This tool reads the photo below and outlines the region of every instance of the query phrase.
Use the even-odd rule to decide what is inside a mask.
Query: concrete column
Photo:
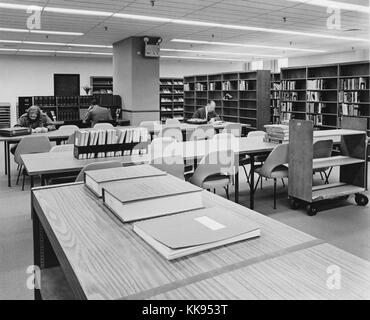
[[[158,121],[160,116],[159,109],[159,58],[145,58],[143,55],[144,42],[142,37],[130,37],[113,44],[113,64],[114,94],[122,96],[123,118],[131,120],[131,125],[138,125],[141,121],[152,120]]]

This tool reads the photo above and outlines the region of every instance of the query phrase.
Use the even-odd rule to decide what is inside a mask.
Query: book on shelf
[[[282,90],[295,90],[296,88],[296,81],[291,81],[283,80],[281,83]]]
[[[145,241],[164,257],[169,260],[172,260],[229,244],[255,238],[260,236],[261,230],[259,225],[245,216],[226,209],[212,208],[204,208],[204,209],[178,214],[174,216],[170,216],[134,223],[133,230]]]
[[[361,102],[360,100],[360,96],[358,92],[356,91],[352,92],[348,92],[340,91],[339,94],[339,103],[357,103]]]
[[[306,120],[312,121],[314,124],[315,125],[319,126],[323,125],[323,116],[321,115],[306,115]]]
[[[241,91],[245,91],[249,90],[249,85],[248,81],[244,80],[240,80],[239,85],[239,90]]]
[[[358,105],[348,104],[342,103],[340,109],[340,113],[345,116],[361,116],[361,113]]]
[[[312,80],[307,80],[307,90],[323,90],[324,88],[324,79],[316,79]]]
[[[340,80],[340,89],[343,90],[363,90],[367,89],[367,82],[365,78],[363,77],[355,77],[357,78],[341,79]]]
[[[141,178],[157,176],[162,176],[166,175],[166,173],[150,165],[138,165],[136,166],[122,167],[106,169],[98,170],[86,171],[84,177],[85,185],[97,196],[102,198],[102,186],[106,183],[120,180],[124,180]]]
[[[187,182],[181,180],[170,175],[160,176],[118,181],[105,184],[103,188],[103,199],[104,203],[118,218],[124,222],[128,222],[145,219],[192,210],[198,209],[203,207],[202,194],[202,189]]]
[[[308,102],[306,105],[306,112],[309,113],[321,113],[323,109],[324,105],[322,102],[318,103]]]
[[[316,102],[320,102],[322,100],[322,96],[321,92],[311,91],[307,91],[307,101]]]

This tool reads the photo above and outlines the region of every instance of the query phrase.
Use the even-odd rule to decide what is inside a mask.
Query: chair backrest
[[[326,158],[331,157],[333,148],[333,140],[322,140],[314,143],[313,148],[313,157],[314,159],[319,158]]]
[[[174,126],[172,125],[179,126],[181,124],[179,120],[177,119],[169,118],[171,119],[166,119],[165,125],[166,123],[166,125],[170,125]]]
[[[47,136],[34,136],[30,135],[32,136],[23,137],[19,143],[15,151],[14,155],[16,163],[21,164],[23,163],[21,159],[21,155],[24,154],[29,154],[38,153],[49,152],[52,146]]]
[[[68,141],[67,139],[66,144],[74,144],[75,142],[75,133],[73,133],[73,134],[69,136]]]
[[[275,168],[281,165],[288,164],[289,162],[289,144],[285,143],[287,144],[281,144],[277,145],[269,155],[265,161],[261,169],[266,176],[269,176]]]
[[[242,133],[242,125],[239,123],[228,123],[222,131],[222,133],[228,133],[234,135],[236,137],[241,137]]]
[[[235,174],[238,167],[238,158],[232,150],[219,150],[215,151],[211,151],[206,155],[203,158],[195,170],[190,182],[202,188],[203,183],[208,177],[221,174],[230,176]]]
[[[79,127],[75,125],[62,125],[64,126],[60,126],[58,130],[79,130]]]
[[[110,123],[96,123],[93,128],[97,130],[101,129],[101,130],[114,128],[114,126]]]
[[[73,152],[74,148],[74,144],[65,144],[63,145],[58,145],[51,148],[50,152]]]
[[[80,182],[84,181],[84,172],[88,171],[104,169],[120,167],[122,166],[122,163],[118,161],[109,161],[105,162],[98,162],[89,164],[84,167],[80,172],[76,179],[76,182]]]
[[[213,126],[211,125],[201,125],[193,131],[189,139],[189,141],[193,141],[202,140],[212,139],[215,135],[215,130]]]
[[[266,132],[262,131],[250,131],[247,136],[248,137],[264,137],[266,134]]]
[[[177,142],[183,142],[183,137],[182,130],[177,126],[164,126],[161,131],[159,136],[162,137],[170,137],[174,138]]]

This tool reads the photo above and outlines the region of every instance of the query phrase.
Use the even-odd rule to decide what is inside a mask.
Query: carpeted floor
[[[325,210],[320,211],[316,217],[309,217],[303,208],[296,211],[290,209],[287,197],[287,187],[283,187],[281,182],[278,186],[278,197],[277,210],[273,210],[272,183],[264,181],[263,190],[259,189],[256,194],[255,210],[263,214],[323,240],[329,243],[370,261],[370,245],[369,241],[370,229],[370,212],[369,207],[360,207],[356,206],[352,197],[345,201],[335,201],[325,206]],[[3,155],[1,151],[0,156],[0,299],[33,299],[33,291],[28,290],[26,286],[28,276],[27,267],[33,264],[32,239],[32,225],[30,217],[30,193],[29,180],[26,181],[26,189],[23,193],[20,186],[7,187],[7,178],[4,173],[4,162]],[[240,177],[240,204],[249,205],[249,193],[244,174],[241,170]],[[13,166],[12,173],[13,186],[16,179],[15,166]],[[321,183],[319,176],[315,177],[316,183]],[[333,174],[333,180],[337,175],[336,170]],[[35,180],[36,186],[40,182]],[[220,195],[225,196],[221,191]]]

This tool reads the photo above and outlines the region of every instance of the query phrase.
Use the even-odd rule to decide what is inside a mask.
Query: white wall
[[[111,76],[113,71],[112,63],[111,59],[99,58],[81,58],[59,57],[44,57],[28,56],[0,55],[0,102],[10,102],[12,106],[12,124],[16,119],[16,106],[19,96],[39,96],[54,95],[54,90],[53,77],[54,73],[71,73],[80,74],[81,94],[85,94],[82,87],[86,85],[90,85],[90,76]]]

